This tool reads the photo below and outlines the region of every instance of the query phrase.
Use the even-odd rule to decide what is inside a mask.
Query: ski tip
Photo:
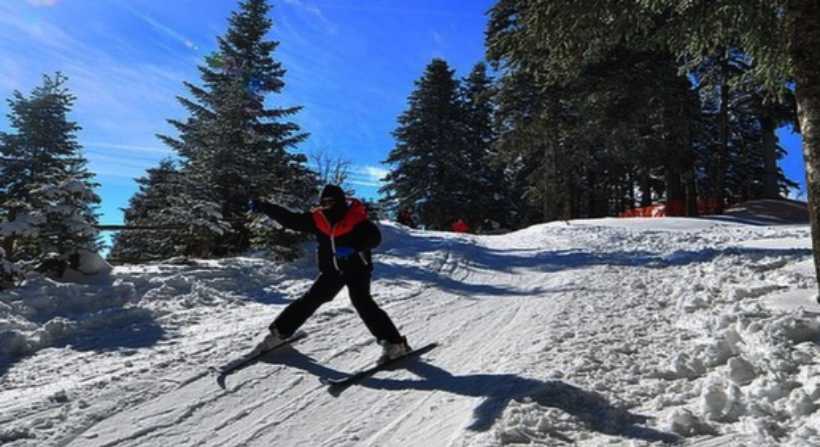
[[[297,332],[292,335],[292,336],[288,338],[289,341],[293,341],[298,340],[304,338],[308,336],[308,333],[304,331],[297,331]]]
[[[427,344],[422,346],[422,347],[411,350],[407,355],[416,355],[423,354],[437,347],[440,344],[437,342],[432,342]]]

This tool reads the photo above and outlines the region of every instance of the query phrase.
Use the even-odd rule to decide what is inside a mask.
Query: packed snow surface
[[[289,349],[275,352],[219,381],[208,367],[223,365],[251,348],[283,306],[306,291],[316,272],[309,255],[290,266],[252,257],[190,263],[117,267],[82,284],[56,282],[32,276],[21,288],[0,293],[0,444],[12,446],[342,446],[655,445],[677,442],[702,446],[820,445],[820,329],[807,226],[764,227],[701,219],[584,220],[540,225],[506,235],[482,236],[416,231],[382,222],[385,243],[378,249],[373,295],[416,347],[436,340],[440,347],[395,369],[383,371],[335,396],[318,379],[339,376],[371,364],[380,351],[342,293],[303,326],[310,335]],[[785,296],[791,304],[779,307],[777,297]]]

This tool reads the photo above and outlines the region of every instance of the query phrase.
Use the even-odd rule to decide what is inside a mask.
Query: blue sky
[[[134,179],[172,153],[155,138],[156,133],[174,134],[166,119],[187,116],[174,97],[187,94],[181,81],[199,82],[196,66],[215,48],[216,36],[224,34],[228,16],[238,3],[232,0],[0,0],[0,98],[8,98],[15,89],[27,92],[40,83],[41,74],[61,71],[69,77],[69,87],[78,98],[72,118],[84,128],[79,134],[92,171],[96,173],[103,202],[101,223],[121,223],[121,211],[137,188]],[[495,1],[491,0],[271,0],[274,25],[270,38],[281,42],[275,56],[287,68],[285,92],[272,98],[272,104],[285,107],[299,104],[305,108],[293,119],[312,135],[299,149],[307,153],[320,151],[352,162],[353,185],[360,195],[373,197],[385,168],[382,164],[393,144],[391,133],[416,80],[433,57],[443,57],[463,77],[482,57],[486,12]],[[781,164],[788,176],[804,184],[804,175],[799,137],[782,128],[780,135],[790,154]],[[7,105],[0,102],[0,114],[6,115]],[[6,129],[6,119],[0,119],[0,130]]]
[[[40,82],[42,74],[61,71],[69,77],[68,87],[78,97],[72,117],[84,128],[78,135],[101,187],[103,223],[121,223],[121,209],[136,190],[134,179],[172,152],[157,140],[155,133],[174,133],[165,120],[187,116],[174,97],[187,94],[181,81],[199,82],[197,67],[215,48],[217,36],[224,33],[230,12],[238,6],[235,0],[0,0],[0,98],[8,98],[15,89],[28,92]],[[307,153],[320,151],[352,162],[353,186],[362,196],[374,197],[385,168],[382,164],[394,142],[390,134],[418,77],[433,57],[444,57],[463,77],[483,56],[483,33],[491,0],[449,1],[272,0],[274,26],[270,37],[281,43],[275,54],[287,70],[283,94],[272,96],[272,105],[305,107],[294,119],[311,136],[299,149]],[[3,100],[0,110],[4,118],[8,107]],[[0,118],[0,129],[7,129],[7,120]]]

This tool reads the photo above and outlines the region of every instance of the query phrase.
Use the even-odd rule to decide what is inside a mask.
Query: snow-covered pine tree
[[[122,231],[114,235],[112,248],[108,258],[122,262],[141,262],[164,259],[180,254],[193,254],[183,252],[184,239],[179,232],[188,227],[188,222],[173,220],[171,216],[182,214],[169,212],[174,208],[174,200],[186,193],[182,176],[171,159],[163,159],[156,168],[148,169],[145,176],[135,179],[140,189],[129,201],[128,207],[124,209],[124,224],[138,229]],[[168,228],[163,230],[143,229],[147,228]],[[180,231],[174,231],[178,227]]]
[[[98,186],[93,180],[93,175],[87,169],[75,133],[81,128],[67,117],[76,99],[65,86],[67,78],[58,72],[54,77],[44,76],[42,85],[34,89],[28,97],[16,90],[9,102],[10,127],[17,132],[3,135],[0,141],[0,154],[4,161],[4,168],[0,173],[0,206],[3,222],[0,226],[0,236],[8,259],[33,265],[47,257],[57,256],[64,261],[78,249],[96,251],[99,247],[95,206],[101,201],[93,189]]]
[[[301,107],[267,108],[265,102],[269,94],[281,93],[285,68],[271,56],[279,43],[265,38],[273,23],[267,16],[270,7],[265,0],[245,0],[239,3],[239,10],[231,15],[227,32],[218,39],[218,50],[208,57],[204,66],[200,66],[202,86],[185,83],[194,99],[180,98],[181,103],[191,114],[185,121],[169,120],[179,131],[178,137],[160,136],[162,140],[179,153],[182,164],[182,172],[191,188],[187,194],[188,199],[196,202],[188,208],[202,213],[195,221],[205,225],[202,231],[189,232],[199,237],[208,232],[207,238],[199,241],[210,246],[200,248],[203,253],[218,256],[241,252],[249,248],[252,237],[247,214],[249,201],[252,197],[286,193],[295,196],[303,203],[316,193],[311,172],[305,167],[306,157],[287,152],[306,138],[297,125],[284,120],[298,111]],[[274,237],[271,243],[290,243],[288,238],[278,241]],[[227,225],[227,231],[219,231]]]
[[[430,228],[445,229],[452,219],[465,217],[468,211],[464,202],[466,195],[477,193],[469,190],[472,174],[465,160],[465,136],[463,118],[463,109],[459,100],[459,82],[454,77],[454,72],[443,59],[434,59],[427,67],[422,77],[415,82],[416,88],[409,97],[407,110],[398,117],[399,126],[393,133],[396,143],[385,162],[394,166],[385,179],[385,184],[381,189],[390,205],[400,209],[409,208],[419,215],[421,223]]]

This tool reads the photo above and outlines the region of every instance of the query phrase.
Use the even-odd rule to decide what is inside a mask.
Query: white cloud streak
[[[445,44],[445,42],[444,38],[442,34],[436,31],[432,31],[432,37],[435,44],[441,46]]]
[[[338,31],[338,26],[333,21],[329,20],[322,10],[317,5],[299,0],[284,0],[284,3],[304,11],[316,18],[321,24],[325,32],[329,34],[336,34]]]
[[[154,154],[165,155],[171,156],[173,153],[170,149],[166,148],[150,146],[135,145],[111,143],[99,142],[87,142],[82,145],[88,148],[94,148],[111,149]]]
[[[138,177],[164,157],[173,156],[173,152],[159,144],[144,144],[145,136],[165,130],[165,117],[159,117],[152,111],[156,106],[170,111],[177,107],[175,96],[181,93],[182,87],[180,81],[186,77],[179,67],[160,66],[134,60],[127,52],[116,50],[112,52],[101,47],[81,41],[71,34],[72,30],[42,18],[25,17],[7,3],[0,2],[0,73],[0,96],[7,97],[15,89],[25,92],[36,83],[38,72],[51,73],[59,70],[68,76],[68,88],[78,98],[71,116],[84,127],[79,136],[92,171],[109,179],[132,179]],[[28,60],[32,51],[39,55],[35,61]]]
[[[156,31],[180,43],[186,47],[196,52],[199,48],[191,39],[167,25],[163,24],[152,17],[124,4],[123,7],[132,15],[143,21]]]
[[[381,181],[388,175],[390,171],[386,169],[380,167],[374,166],[366,166],[362,168],[367,175],[375,180]]]
[[[352,167],[349,183],[359,186],[374,187],[379,187],[383,186],[383,179],[390,171],[377,166],[367,165],[360,165]]]
[[[0,78],[0,91],[7,91],[22,90],[23,72],[21,65],[10,58],[0,57],[0,73],[4,73]]]
[[[0,24],[5,32],[2,35],[8,34],[18,39],[25,38],[49,48],[61,50],[69,50],[77,47],[81,45],[78,41],[69,35],[59,27],[53,25],[48,22],[41,20],[34,21],[21,18],[14,10],[7,7],[7,5],[0,5]]]
[[[60,0],[27,0],[27,3],[36,7],[51,7],[56,5]]]
[[[96,153],[93,157],[88,157],[89,161],[89,169],[97,175],[102,176],[125,178],[133,179],[145,175],[146,170],[157,165],[157,163],[149,160],[140,160],[130,159],[119,156],[104,155]]]

